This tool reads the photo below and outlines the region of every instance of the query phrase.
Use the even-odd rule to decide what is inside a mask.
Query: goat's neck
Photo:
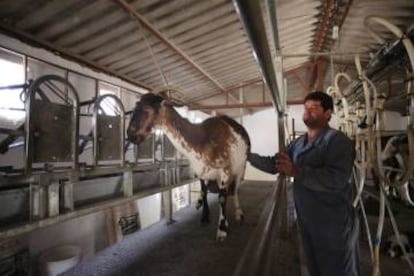
[[[171,141],[176,148],[178,150],[189,158],[191,154],[198,153],[197,141],[201,140],[202,131],[198,124],[193,124],[186,119],[181,117],[178,113],[173,107],[169,106],[164,106],[161,110],[161,118],[160,122],[164,132]]]

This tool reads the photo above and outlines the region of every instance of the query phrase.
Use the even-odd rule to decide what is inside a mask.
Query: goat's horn
[[[177,99],[175,99],[172,95],[172,93],[177,93],[184,94],[181,92],[176,88],[175,88],[168,86],[162,86],[164,87],[159,87],[154,89],[152,92],[152,93],[157,94],[163,97],[166,101],[166,103],[177,107],[181,107],[185,105],[181,100]]]

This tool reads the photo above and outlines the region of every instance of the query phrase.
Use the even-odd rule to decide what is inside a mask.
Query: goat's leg
[[[203,199],[205,195],[204,194],[204,187],[206,186],[204,180],[200,179],[200,188],[201,186],[199,197],[197,201],[196,208],[197,210],[203,206]]]
[[[241,182],[241,176],[237,176],[235,180],[234,200],[235,211],[235,215],[236,221],[240,224],[242,224],[244,219],[244,216],[243,211],[240,206],[239,198],[238,194],[239,186]]]
[[[201,183],[202,207],[203,207],[202,211],[201,224],[208,224],[210,221],[210,213],[207,198],[207,193],[208,189],[203,179]]]
[[[226,216],[226,209],[227,193],[227,189],[223,187],[220,187],[219,194],[219,199],[220,211],[218,225],[217,234],[216,238],[218,241],[222,241],[227,237],[228,233],[228,222]]]

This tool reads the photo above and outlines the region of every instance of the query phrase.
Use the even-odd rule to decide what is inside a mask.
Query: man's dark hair
[[[318,101],[320,102],[323,109],[325,111],[329,109],[333,111],[334,109],[333,104],[333,100],[331,96],[323,92],[319,91],[309,93],[305,98],[304,101],[305,102],[309,100]]]

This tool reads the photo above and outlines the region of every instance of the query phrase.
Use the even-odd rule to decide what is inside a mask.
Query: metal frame
[[[174,178],[176,167],[188,166],[188,162],[182,162],[155,164],[128,165],[121,168],[117,167],[95,168],[88,170],[81,170],[75,171],[71,170],[59,172],[43,172],[38,174],[26,175],[11,175],[3,178],[0,186],[6,187],[18,183],[24,188],[30,186],[30,221],[24,224],[12,225],[6,227],[0,228],[0,238],[8,238],[13,237],[41,228],[65,221],[71,219],[132,201],[154,194],[164,192],[170,197],[170,201],[166,201],[167,207],[172,204],[170,194],[171,189],[194,182],[195,178],[181,179]],[[74,208],[73,195],[73,186],[80,181],[81,178],[89,178],[94,177],[99,178],[106,175],[110,175],[116,173],[122,173],[123,197],[111,199],[103,202],[92,203],[87,207]],[[142,171],[160,171],[161,175],[161,182],[159,187],[146,189],[133,194],[133,174]],[[59,186],[62,179],[66,181],[63,187],[63,193],[59,195]],[[172,221],[172,209],[166,212],[168,221]],[[63,207],[66,212],[62,214],[59,207],[61,200]]]
[[[60,82],[64,84],[67,91],[71,98],[72,102],[72,118],[73,126],[71,137],[71,155],[72,159],[71,161],[73,168],[76,168],[78,164],[78,148],[79,126],[79,98],[75,88],[64,78],[56,75],[45,75],[38,78],[30,85],[26,102],[25,142],[25,170],[27,174],[30,174],[32,170],[33,160],[33,145],[35,136],[37,135],[32,127],[33,108],[33,104],[36,96],[36,92],[40,85],[46,82],[51,80]]]
[[[121,101],[117,96],[109,94],[99,96],[95,102],[93,116],[93,161],[94,165],[98,165],[99,161],[106,161],[104,160],[98,160],[98,156],[100,151],[99,142],[99,138],[98,136],[100,132],[98,128],[101,115],[100,116],[99,111],[103,110],[101,108],[101,104],[104,100],[109,98],[114,100],[120,110],[120,125],[119,129],[120,133],[119,134],[120,138],[119,151],[120,155],[119,158],[121,167],[125,165],[125,155],[124,151],[125,137],[125,110],[123,105]]]

